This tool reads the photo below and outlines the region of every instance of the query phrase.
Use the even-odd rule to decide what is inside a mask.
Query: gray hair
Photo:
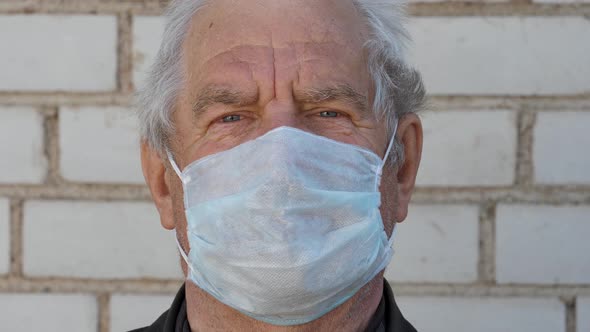
[[[405,62],[404,53],[409,36],[403,24],[405,20],[405,4],[394,0],[352,0],[365,19],[370,35],[364,46],[367,57],[369,73],[373,81],[373,109],[379,118],[385,118],[387,128],[390,136],[399,119],[407,114],[419,111],[425,104],[425,90],[420,74]],[[168,148],[169,139],[174,130],[171,115],[175,107],[178,95],[184,84],[182,69],[182,48],[193,15],[210,0],[172,0],[166,13],[166,24],[160,48],[143,87],[138,91],[136,108],[139,116],[141,138],[147,142],[152,148],[162,153]],[[390,157],[397,159],[396,164],[402,161],[396,156],[403,156],[403,145],[396,140]]]

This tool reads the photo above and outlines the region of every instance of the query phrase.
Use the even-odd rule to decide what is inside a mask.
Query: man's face
[[[386,142],[385,128],[382,121],[378,121],[368,106],[369,80],[361,46],[367,35],[351,2],[338,0],[326,1],[311,0],[295,1],[242,1],[217,1],[196,15],[184,46],[185,64],[184,73],[189,77],[174,119],[177,129],[175,151],[179,156],[181,167],[207,155],[225,150],[257,137],[278,126],[291,126],[336,140],[365,147],[380,155],[384,153]]]
[[[281,126],[294,127],[339,141],[364,147],[383,157],[388,141],[384,119],[377,119],[371,108],[371,86],[362,46],[368,34],[352,2],[339,0],[302,0],[298,1],[276,0],[268,1],[222,0],[205,7],[195,16],[184,44],[184,74],[187,79],[185,87],[181,93],[173,119],[176,129],[171,145],[181,170],[196,159],[229,149]],[[174,217],[180,240],[186,250],[190,249],[184,238],[186,224],[180,183],[173,173],[168,172],[174,211]],[[389,201],[391,195],[384,195],[384,206],[392,206]],[[391,220],[390,215],[383,215],[383,220]],[[266,158],[254,154],[251,158]],[[391,222],[385,228],[391,230]]]

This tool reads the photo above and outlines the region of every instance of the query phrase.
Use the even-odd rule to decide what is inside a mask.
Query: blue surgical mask
[[[275,325],[295,325],[307,323],[324,315],[350,298],[387,266],[392,256],[391,241],[385,233],[379,209],[381,199],[379,188],[382,170],[393,143],[393,135],[384,159],[367,149],[333,140],[290,127],[279,127],[259,137],[228,150],[205,157],[190,164],[181,172],[169,154],[170,161],[183,183],[188,240],[191,250],[186,254],[179,245],[180,251],[189,268],[188,279],[221,302],[255,319]]]

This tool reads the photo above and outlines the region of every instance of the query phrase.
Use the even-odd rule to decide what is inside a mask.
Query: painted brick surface
[[[437,332],[460,331],[496,332],[505,331],[565,332],[565,306],[556,298],[503,298],[485,297],[481,298],[433,297],[399,297],[397,302],[403,314],[414,326],[419,331]]]
[[[181,276],[179,260],[173,233],[165,231],[160,225],[156,209],[151,203],[113,202],[115,203],[52,201],[27,201],[24,208],[24,273],[30,276],[64,276],[88,278],[177,278]]]
[[[0,183],[23,183],[28,184],[39,183],[43,181],[46,175],[47,169],[47,161],[44,152],[44,144],[43,117],[32,108],[24,107],[6,107],[0,106],[0,148],[0,157]]]
[[[590,143],[590,113],[586,112],[540,112],[537,116],[537,121],[534,133],[534,145],[533,149],[535,178],[536,182],[547,184],[590,184],[590,154],[588,150]]]
[[[576,324],[578,332],[590,331],[590,297],[580,297],[577,299],[576,308],[577,306],[576,317],[577,322]]]
[[[127,331],[150,325],[165,311],[169,309],[174,299],[174,294],[168,295],[130,295],[116,294],[111,297],[111,305],[110,314],[111,322],[110,331]]]
[[[471,282],[477,278],[478,242],[478,208],[474,206],[452,205],[412,205],[408,217],[403,223],[397,225],[394,241],[394,256],[385,275],[387,279],[393,281],[426,282]]]
[[[590,194],[588,142],[590,81],[589,0],[411,0],[409,7],[416,48],[407,55],[424,75],[433,110],[422,115],[426,137],[417,190],[406,221],[397,229],[394,245],[395,253],[386,275],[393,285],[403,313],[422,331],[565,331],[565,310],[570,310],[567,332],[590,331],[588,248],[586,240]],[[0,331],[87,331],[84,321],[96,332],[118,332],[152,323],[169,305],[181,279],[180,260],[172,235],[161,227],[141,175],[136,124],[132,117],[133,90],[142,85],[162,38],[164,1],[148,0],[92,1],[0,0],[0,245],[0,311]],[[577,307],[566,307],[557,299],[577,297]],[[478,212],[486,206],[486,222],[478,225]],[[12,202],[25,204],[22,213],[17,203],[12,217],[8,208]],[[35,298],[44,292],[50,298],[51,306]],[[111,300],[98,307],[96,297]],[[69,322],[71,313],[84,319]],[[71,295],[87,300],[71,300]]]
[[[10,268],[10,210],[9,201],[0,197],[0,275],[8,273]]]
[[[139,87],[146,78],[148,71],[156,56],[161,41],[164,28],[164,21],[162,17],[152,16],[143,16],[141,17],[136,17],[133,24],[133,36],[134,40],[133,49],[134,66],[133,71],[133,80],[136,87]]]
[[[56,15],[16,15],[10,16],[0,15],[0,42],[3,46],[0,55],[0,90],[47,91],[61,90],[66,91],[107,91],[116,89],[117,51],[116,21],[114,16]]]
[[[483,111],[479,112],[459,111],[434,111],[423,114],[424,141],[422,157],[417,183],[420,186],[500,186],[513,184],[514,179],[517,140],[516,115],[510,111]]]
[[[66,331],[89,332],[96,332],[98,325],[97,319],[98,315],[96,299],[90,295],[52,294],[22,294],[0,293],[0,311],[3,313],[0,316],[0,331],[33,331],[56,332]]]
[[[410,30],[415,42],[415,50],[410,57],[420,69],[425,79],[427,89],[432,94],[471,95],[502,95],[571,94],[590,92],[590,69],[588,65],[590,50],[590,42],[581,42],[577,36],[590,36],[590,21],[581,17],[540,17],[440,17],[416,18],[411,21]]]
[[[93,107],[75,108],[65,107],[60,110],[59,117],[61,157],[60,164],[63,177],[68,180],[82,182],[133,183],[143,184],[144,180],[141,169],[137,121],[132,110],[118,107],[101,108]]]
[[[501,283],[554,284],[590,283],[590,255],[581,254],[590,252],[590,242],[586,240],[590,231],[590,206],[564,206],[514,205],[500,205],[497,210],[496,239],[496,260],[497,280]]]

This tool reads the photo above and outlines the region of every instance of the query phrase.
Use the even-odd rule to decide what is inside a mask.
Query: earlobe
[[[166,178],[166,169],[164,162],[159,153],[151,148],[147,142],[143,141],[141,143],[141,161],[143,174],[150,191],[153,200],[159,212],[162,226],[166,229],[171,230],[175,228],[175,222],[173,210],[172,198],[170,192],[170,185]]]
[[[407,217],[408,206],[414,189],[422,152],[423,131],[420,119],[416,114],[406,114],[400,121],[397,132],[397,137],[402,143],[404,147],[404,163],[400,166],[397,174],[398,190],[398,202],[396,219],[399,223]]]

